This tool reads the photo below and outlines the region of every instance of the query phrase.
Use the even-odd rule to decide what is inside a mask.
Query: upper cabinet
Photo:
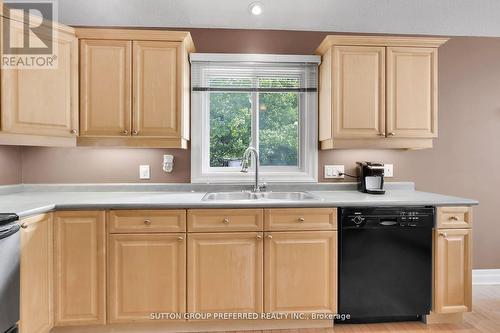
[[[80,122],[81,136],[112,137],[126,136],[130,134],[131,122],[131,63],[132,43],[128,41],[104,40],[83,40],[80,45],[81,61],[80,87],[81,91],[81,117]]]
[[[175,32],[155,30],[78,29],[77,34],[80,39],[80,56],[81,62],[80,79],[81,105],[80,109],[81,133],[78,141],[78,145],[107,146],[126,146],[186,148],[189,138],[189,106],[190,90],[188,54],[195,50],[189,32]]]
[[[31,45],[36,43],[35,39],[49,43],[53,41],[54,56],[50,59],[56,59],[57,63],[54,67],[39,68],[33,65],[21,66],[10,68],[2,68],[1,83],[1,121],[0,144],[42,145],[59,146],[75,146],[78,133],[78,42],[73,28],[53,22],[53,29],[43,26],[37,36],[30,34],[23,27],[22,20],[13,15],[9,18],[1,18],[4,22],[3,27],[9,27],[10,32],[9,36],[11,45],[22,45],[28,40]],[[10,54],[3,50],[3,54],[9,59]],[[24,56],[19,55],[20,59]]]
[[[327,36],[315,53],[322,55],[322,63],[320,67],[319,112],[320,123],[319,136],[321,143],[321,149],[350,148],[390,148],[415,149],[432,147],[432,138],[437,137],[437,48],[448,40],[439,38],[393,37],[334,36]]]

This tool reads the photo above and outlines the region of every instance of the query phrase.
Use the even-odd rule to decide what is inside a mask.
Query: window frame
[[[298,92],[299,126],[298,166],[264,166],[260,165],[259,174],[261,181],[272,182],[318,182],[318,91],[314,92]],[[191,90],[191,127],[193,135],[191,142],[191,183],[250,183],[254,181],[255,165],[250,168],[251,174],[240,173],[240,167],[210,167],[210,92],[196,92]],[[248,61],[282,64],[286,62],[302,63],[309,62],[319,64],[319,57],[313,56],[261,55],[251,55],[191,54],[191,60],[210,61],[216,61],[222,57],[223,61],[227,61],[227,56],[231,56],[231,62],[250,62]],[[251,132],[250,145],[259,148],[258,135],[259,129],[258,125],[259,121],[259,92],[250,92],[252,101],[251,120]]]

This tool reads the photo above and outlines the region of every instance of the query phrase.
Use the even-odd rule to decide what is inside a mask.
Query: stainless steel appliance
[[[342,208],[339,217],[339,313],[351,316],[346,322],[376,322],[406,320],[417,320],[431,311],[432,265],[432,229],[434,225],[434,207],[392,207],[366,208]]]
[[[384,172],[385,168],[383,163],[375,162],[357,162],[358,180],[358,191],[371,194],[385,194],[384,185]]]
[[[0,265],[0,333],[6,332],[11,333],[17,332],[17,323],[20,318],[19,308],[20,304],[20,240],[19,225],[17,224],[18,216],[14,214],[0,214],[0,254],[1,258]]]

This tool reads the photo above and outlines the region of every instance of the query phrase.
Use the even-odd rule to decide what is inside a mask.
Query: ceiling
[[[301,0],[260,0],[264,8],[262,15],[253,17],[249,12],[248,6],[253,0],[58,0],[60,22],[72,25],[165,27],[269,29],[350,32],[453,35],[482,36],[500,36],[500,0]]]

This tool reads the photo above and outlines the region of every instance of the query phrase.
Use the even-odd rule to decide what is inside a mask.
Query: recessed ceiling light
[[[256,16],[261,15],[262,11],[263,11],[263,7],[262,3],[258,2],[254,2],[249,5],[249,10],[251,13],[252,14]]]

